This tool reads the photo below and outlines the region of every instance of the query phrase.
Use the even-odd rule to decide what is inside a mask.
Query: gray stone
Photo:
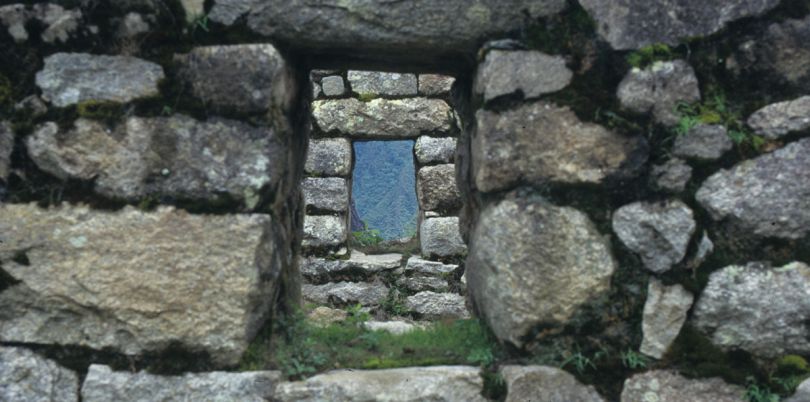
[[[32,204],[2,204],[0,208],[0,260],[6,273],[18,283],[0,293],[0,341],[83,346],[98,349],[108,348],[128,355],[161,351],[172,345],[179,345],[187,350],[208,353],[216,364],[231,365],[238,363],[251,338],[265,322],[277,293],[285,257],[284,246],[273,236],[275,223],[268,215],[195,215],[163,206],[152,212],[143,212],[131,207],[115,212],[94,211],[84,206],[41,209]]]
[[[604,402],[603,398],[598,394],[592,386],[586,386],[582,384],[572,375],[561,369],[545,366],[516,366],[508,365],[500,368],[499,372],[504,379],[507,391],[505,402],[522,402],[526,401],[537,402]]]
[[[565,59],[560,56],[553,56],[537,51],[520,51],[490,50],[483,61],[478,67],[473,86],[475,93],[482,96],[485,102],[489,101],[498,97],[520,92],[525,99],[537,98],[541,95],[555,92],[567,87],[573,76],[573,72],[566,67]]]
[[[621,402],[646,402],[650,401],[665,402],[740,402],[746,400],[745,396],[746,392],[745,388],[735,385],[728,384],[719,378],[688,379],[679,375],[676,371],[664,370],[653,370],[635,375],[625,381],[621,397]]]
[[[454,161],[457,141],[455,138],[439,138],[427,136],[421,136],[416,140],[415,147],[415,153],[419,164],[444,163],[450,163]]]
[[[626,205],[613,212],[612,225],[614,231],[625,246],[640,256],[646,268],[656,273],[664,273],[683,259],[692,236],[696,228],[696,224],[692,210],[685,204],[677,199],[658,203],[638,202]]]
[[[689,130],[685,135],[679,135],[675,139],[672,151],[674,155],[684,158],[711,161],[719,159],[728,151],[732,149],[734,144],[728,135],[726,127],[722,125],[698,125]]]
[[[678,335],[686,319],[688,312],[692,305],[694,298],[692,294],[684,289],[682,285],[665,286],[657,279],[651,278],[648,287],[642,322],[643,340],[639,351],[658,360],[666,353],[672,343]]]
[[[694,309],[693,320],[696,327],[707,335],[715,345],[725,350],[741,349],[761,358],[774,358],[787,354],[810,354],[810,329],[806,324],[810,317],[810,267],[802,262],[794,262],[779,268],[772,268],[756,263],[740,266],[732,265],[712,273],[707,284]]]
[[[71,35],[75,33],[81,24],[82,20],[82,14],[80,9],[65,9],[58,4],[46,3],[39,3],[28,8],[23,4],[13,4],[0,7],[0,24],[6,26],[9,34],[18,42],[26,42],[30,36],[24,26],[34,20],[44,27],[40,36],[43,42],[51,44],[58,42],[67,42]]]
[[[423,291],[406,298],[405,305],[409,310],[429,319],[464,318],[469,318],[470,314],[465,305],[465,300],[463,296],[451,293],[438,293],[430,291]]]
[[[9,34],[17,43],[27,41],[29,36],[27,30],[25,29],[25,25],[29,18],[29,13],[26,9],[25,4],[12,4],[0,7],[0,23],[6,27]]]
[[[411,277],[400,277],[396,282],[398,287],[406,289],[413,292],[429,291],[438,292],[445,292],[449,290],[449,285],[447,280],[441,278],[429,276],[415,276]]]
[[[305,165],[305,172],[312,175],[333,176],[338,176],[345,177],[351,175],[352,151],[351,144],[349,140],[341,138],[329,138],[331,139],[310,140]]]
[[[741,67],[752,74],[750,79],[764,80],[769,83],[788,86],[804,94],[810,92],[810,72],[807,68],[810,62],[810,20],[810,14],[802,19],[788,19],[771,25],[763,32],[752,33],[752,40],[743,42],[734,56],[727,65]]]
[[[248,13],[255,6],[260,5],[263,0],[216,0],[208,15],[209,20],[227,25],[232,25],[241,17]]]
[[[425,260],[413,255],[408,260],[404,271],[437,276],[441,276],[453,272],[458,269],[458,265],[452,264],[445,264],[440,262]]]
[[[368,321],[363,323],[364,328],[370,331],[384,331],[396,335],[401,335],[415,330],[420,328],[420,326],[403,321]]]
[[[79,378],[75,373],[57,364],[26,349],[18,347],[0,347],[0,400],[6,401],[45,402],[57,401],[71,402],[78,401]]]
[[[125,15],[119,26],[117,34],[118,38],[131,38],[150,31],[150,26],[144,19],[140,13],[130,12]]]
[[[459,230],[459,219],[456,217],[439,217],[437,218],[429,218],[422,221],[419,230],[419,235],[422,256],[427,257],[435,256],[440,257],[447,257],[460,256],[466,253],[467,249],[461,237]]]
[[[709,177],[696,193],[696,199],[710,214],[714,220],[728,219],[740,225],[757,236],[791,239],[799,239],[810,231],[810,187],[806,185],[810,182],[810,137],[790,144],[771,153],[739,163],[729,170],[722,170]]]
[[[368,272],[374,273],[386,270],[390,270],[400,268],[402,262],[403,256],[395,253],[367,255],[357,250],[352,250],[350,259],[346,261],[350,267]]]
[[[323,327],[339,322],[344,321],[348,316],[347,310],[335,309],[324,306],[320,306],[313,309],[307,316],[308,320],[315,325]]]
[[[82,400],[86,402],[102,402],[109,401],[132,402],[165,401],[230,401],[263,402],[272,397],[274,389],[282,380],[281,371],[223,372],[189,373],[180,376],[167,376],[150,374],[144,371],[134,373],[126,371],[114,371],[106,365],[93,364],[89,368],[81,390]]]
[[[714,250],[715,246],[705,230],[704,232],[695,255],[693,265],[698,266],[704,262],[707,258]]]
[[[395,96],[417,95],[417,80],[416,75],[412,74],[369,71],[358,71],[350,70],[348,73],[348,79],[353,91],[363,96],[376,96],[380,95]]]
[[[624,78],[619,85],[617,92],[617,96],[622,107],[636,113],[644,113],[651,112],[655,121],[667,126],[673,126],[678,123],[680,116],[676,109],[680,103],[690,103],[699,101],[701,97],[697,78],[693,69],[688,63],[682,60],[676,60],[663,62],[659,61],[644,69],[633,68]]]
[[[175,61],[178,65],[180,76],[191,90],[191,94],[217,110],[226,109],[246,113],[262,113],[269,110],[280,114],[287,113],[292,109],[297,98],[297,91],[295,74],[292,68],[275,48],[269,44],[244,44],[238,45],[200,47],[192,49],[189,54],[175,55]]]
[[[14,132],[10,123],[6,121],[0,121],[0,181],[4,181],[7,180],[10,173],[11,156],[14,146]]]
[[[651,176],[656,186],[657,187],[666,191],[677,193],[683,192],[692,176],[693,169],[681,159],[673,158],[663,164],[653,166],[651,172]]]
[[[353,98],[348,99],[326,100],[314,100],[312,115],[317,126],[324,132],[335,132],[357,138],[379,137],[384,138],[413,138],[423,134],[446,133],[451,130],[453,122],[451,107],[441,99],[411,98],[393,100],[383,99],[374,99],[368,102],[363,102]]]
[[[347,210],[349,201],[349,190],[346,180],[342,178],[305,178],[301,184],[301,188],[304,196],[305,206],[321,210],[336,212],[344,212]]]
[[[312,93],[313,99],[317,99],[322,96],[322,91],[321,87],[318,83],[312,82]]]
[[[344,401],[349,402],[384,401],[393,402],[418,401],[451,402],[459,401],[474,402],[482,402],[487,401],[481,395],[483,387],[483,380],[477,367],[453,366],[433,366],[431,367],[414,367],[379,370],[337,370],[314,376],[304,381],[283,383],[276,388],[275,399],[284,402]]]
[[[250,209],[258,204],[265,187],[278,191],[282,186],[288,167],[288,152],[278,133],[267,127],[254,127],[238,121],[222,119],[199,121],[184,115],[175,115],[168,117],[143,118],[130,117],[111,131],[102,123],[82,118],[75,121],[73,128],[63,131],[53,121],[38,127],[34,134],[26,138],[28,153],[40,169],[63,179],[93,180],[95,191],[107,197],[134,200],[150,195],[195,200],[217,200],[225,196],[241,201]]]
[[[662,43],[675,46],[688,38],[707,36],[722,30],[728,23],[742,18],[762,15],[779,4],[779,0],[712,0],[706,1],[680,0],[582,0],[581,4],[596,22],[597,31],[615,50],[624,50],[637,49],[651,44]]]
[[[418,94],[424,96],[448,96],[455,81],[455,78],[449,76],[434,74],[420,74],[418,77]]]
[[[35,95],[29,95],[19,102],[14,107],[15,111],[29,114],[33,118],[41,116],[47,113],[48,109],[47,105],[45,104],[39,96]]]
[[[402,255],[393,253],[387,254],[368,255],[356,250],[352,250],[351,257],[347,260],[331,260],[314,257],[308,257],[301,260],[300,264],[301,272],[305,277],[312,278],[322,278],[344,273],[350,271],[361,272],[368,275],[384,271],[396,269],[400,267],[402,259]]]
[[[339,282],[337,283],[329,283],[321,285],[312,285],[306,284],[302,285],[302,294],[304,299],[317,303],[330,305],[340,307],[351,305],[360,304],[364,306],[378,306],[388,297],[389,290],[385,285],[379,282],[372,283],[356,282]]]
[[[45,58],[43,69],[36,74],[36,84],[42,91],[42,98],[60,108],[87,101],[104,101],[125,103],[137,99],[151,97],[159,95],[158,83],[165,77],[162,67],[154,63],[128,56],[93,55],[84,53],[57,53]]]
[[[810,402],[810,380],[804,380],[796,389],[795,393],[790,397],[784,400],[784,402]]]
[[[801,131],[810,129],[810,96],[804,96],[793,100],[771,104],[760,109],[751,115],[747,121],[747,123],[754,131],[758,135],[771,139],[776,139],[793,132]]]
[[[303,238],[302,245],[307,248],[336,247],[346,242],[347,238],[347,224],[344,216],[320,216],[306,215],[304,219]]]
[[[346,89],[343,78],[340,76],[328,76],[321,79],[321,87],[323,92],[325,96],[339,96],[343,95],[346,91]]]
[[[420,208],[423,210],[433,211],[440,210],[456,210],[461,207],[461,200],[459,191],[456,184],[455,165],[451,164],[444,164],[442,165],[424,167],[418,170],[416,187]]]
[[[557,207],[542,199],[524,198],[510,194],[506,199],[488,206],[482,211],[471,237],[471,253],[466,262],[467,290],[479,314],[489,325],[498,339],[522,346],[527,335],[541,323],[546,327],[560,327],[566,324],[583,306],[605,294],[610,289],[610,279],[616,267],[609,242],[583,212],[569,207]]]
[[[624,137],[596,124],[581,122],[571,109],[543,102],[537,102],[499,113],[480,109],[476,114],[477,133],[472,140],[471,149],[472,171],[476,187],[483,192],[507,189],[521,182],[544,184],[550,181],[565,183],[600,183],[610,176],[624,174],[646,160],[646,144],[642,137]]]

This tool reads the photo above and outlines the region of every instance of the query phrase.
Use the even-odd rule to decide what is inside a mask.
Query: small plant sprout
[[[648,358],[642,354],[638,352],[629,349],[621,354],[621,359],[624,366],[632,370],[642,369],[647,367],[648,363]]]
[[[583,374],[589,367],[592,369],[597,369],[593,361],[578,350],[568,357],[561,363],[560,367],[563,368],[571,364],[579,374]]]

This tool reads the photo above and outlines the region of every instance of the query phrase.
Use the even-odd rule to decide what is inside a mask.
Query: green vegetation
[[[739,146],[747,145],[757,151],[766,143],[763,138],[752,133],[742,120],[741,112],[729,106],[725,93],[714,89],[710,89],[705,101],[692,104],[682,103],[677,106],[677,110],[681,117],[675,129],[676,135],[685,135],[694,127],[699,124],[716,124],[725,126],[732,141]]]
[[[748,377],[747,381],[748,383],[745,396],[749,402],[780,402],[780,396],[774,393],[766,386],[758,384],[753,377]]]
[[[119,120],[123,113],[123,105],[114,102],[94,101],[92,100],[79,103],[76,108],[78,116],[90,119],[102,121],[112,124]]]
[[[561,369],[567,366],[573,367],[577,373],[582,374],[588,369],[596,369],[595,361],[605,357],[606,353],[601,351],[595,353],[592,358],[590,358],[580,351],[578,347],[576,347],[574,352],[569,352],[567,356],[560,365]]]
[[[668,45],[661,43],[646,46],[627,55],[626,60],[632,67],[639,68],[645,68],[651,65],[657,61],[664,61],[671,60],[675,57],[672,49]]]
[[[360,93],[362,94],[358,94],[358,99],[363,102],[368,102],[372,100],[377,98],[377,95],[370,93]]]
[[[375,229],[369,229],[366,224],[364,230],[360,231],[356,231],[352,232],[352,239],[354,243],[362,247],[375,246],[379,244],[384,241],[384,240],[380,234],[380,231]]]
[[[648,358],[642,354],[629,349],[622,353],[621,356],[622,364],[627,368],[633,370],[642,369],[647,367],[648,363]]]

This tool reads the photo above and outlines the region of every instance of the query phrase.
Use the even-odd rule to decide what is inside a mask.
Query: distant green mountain
[[[414,141],[354,141],[355,159],[352,188],[352,195],[359,217],[372,229],[377,229],[385,240],[389,240],[414,235],[418,208],[415,187],[415,171],[413,155]]]

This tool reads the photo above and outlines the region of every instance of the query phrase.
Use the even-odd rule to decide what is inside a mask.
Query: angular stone
[[[449,285],[447,281],[438,277],[424,276],[415,276],[411,277],[401,277],[396,281],[398,287],[407,289],[413,292],[429,291],[436,292],[447,292],[449,289]]]
[[[454,318],[458,319],[465,318],[469,318],[470,314],[466,307],[464,297],[460,295],[451,293],[438,293],[430,291],[423,291],[406,298],[405,306],[411,311],[429,319],[439,319]]]
[[[302,294],[305,299],[316,303],[327,304],[338,307],[350,305],[360,304],[364,306],[378,306],[387,298],[389,290],[384,284],[377,282],[373,283],[355,282],[340,282],[338,283],[329,283],[321,285],[312,285],[306,284],[302,285]]]
[[[758,135],[771,139],[776,139],[793,132],[810,129],[810,96],[804,96],[793,100],[771,104],[760,109],[751,115],[747,121],[747,123],[754,131]]]
[[[283,383],[276,388],[275,399],[282,402],[305,401],[345,401],[350,402],[373,401],[385,401],[394,402],[419,401],[452,402],[456,401],[479,402],[487,401],[481,395],[484,383],[477,367],[453,366],[433,366],[431,367],[414,367],[379,370],[338,370],[320,374],[303,381]]]
[[[392,270],[400,267],[402,259],[402,255],[393,253],[387,254],[368,255],[356,250],[352,250],[351,257],[347,260],[330,260],[314,257],[308,257],[301,260],[301,272],[305,277],[312,278],[321,278],[336,274],[346,273],[350,271],[358,271],[368,275],[388,270]]]
[[[722,170],[709,177],[697,192],[695,198],[710,214],[714,220],[728,219],[740,225],[757,236],[790,239],[800,239],[810,231],[810,186],[806,186],[810,181],[810,137],[790,144],[771,153],[739,163],[729,170]]]
[[[305,172],[312,175],[335,176],[339,176],[344,177],[350,175],[351,171],[352,155],[351,143],[347,139],[339,138],[329,138],[331,139],[310,140],[305,165]]]
[[[581,122],[569,108],[542,102],[537,102],[499,113],[483,110],[477,111],[477,134],[472,140],[472,167],[475,183],[478,189],[485,192],[506,189],[522,181],[541,184],[549,181],[567,183],[599,183],[609,176],[623,174],[646,161],[646,142],[640,137],[624,137],[595,124]]]
[[[682,60],[658,62],[644,69],[633,68],[624,78],[619,85],[617,92],[617,96],[622,107],[636,113],[644,113],[651,112],[655,121],[667,126],[673,126],[678,123],[680,116],[676,109],[680,103],[691,103],[699,101],[701,97],[697,78],[693,69],[688,63]]]
[[[652,167],[651,176],[656,186],[657,187],[666,191],[677,193],[683,192],[692,176],[692,168],[681,159],[673,158],[661,165],[656,165]]]
[[[36,74],[36,84],[42,91],[42,98],[58,107],[64,107],[87,101],[104,101],[124,103],[137,99],[157,96],[159,93],[158,84],[165,76],[161,66],[147,61],[128,56],[93,55],[84,53],[57,53],[45,58],[43,69]]]
[[[60,401],[71,402],[78,401],[79,380],[77,374],[63,367],[52,361],[21,347],[0,347],[0,400],[7,401]]]
[[[307,248],[334,247],[338,246],[346,242],[347,238],[347,223],[344,216],[320,216],[306,215],[304,219],[303,239],[302,245]]]
[[[706,334],[715,345],[725,350],[742,349],[758,357],[774,358],[787,354],[810,354],[810,329],[806,324],[810,317],[810,267],[802,262],[794,262],[779,268],[772,268],[754,262],[744,266],[729,266],[711,274],[708,284],[701,295],[695,307],[693,318],[696,327]]]
[[[405,269],[406,272],[415,272],[421,274],[439,276],[453,272],[458,269],[458,265],[452,264],[446,264],[439,262],[431,261],[422,259],[416,256],[412,256],[407,261]]]
[[[347,210],[349,201],[349,190],[346,180],[342,178],[310,178],[303,179],[301,187],[304,197],[306,207],[310,207],[321,210],[336,212],[344,212]]]
[[[463,255],[467,249],[461,237],[459,230],[459,219],[456,217],[441,217],[437,218],[429,218],[422,221],[419,230],[419,236],[422,256],[428,257],[432,256],[445,257],[450,257]]]
[[[727,130],[724,125],[698,125],[691,129],[684,135],[676,136],[672,151],[675,156],[692,159],[711,161],[721,158],[726,152],[732,149],[734,144],[728,135]]]
[[[254,127],[238,121],[222,119],[199,121],[183,115],[175,115],[170,117],[141,118],[131,117],[110,132],[103,123],[81,118],[75,121],[73,128],[62,132],[55,123],[49,122],[39,127],[32,136],[26,138],[27,151],[39,168],[63,179],[94,180],[95,191],[107,197],[131,200],[136,200],[149,195],[190,200],[218,200],[226,196],[243,202],[251,209],[260,201],[264,188],[279,189],[286,174],[288,153],[277,132],[267,127]]]
[[[6,121],[0,121],[0,182],[7,180],[10,173],[11,156],[14,146],[14,132],[10,123]]]
[[[461,207],[461,200],[459,191],[456,184],[455,165],[451,164],[443,164],[443,165],[423,167],[417,172],[417,184],[416,189],[421,210],[431,211],[442,210],[456,210]]]
[[[121,40],[127,40],[150,31],[150,26],[144,19],[142,14],[134,12],[128,12],[118,26],[117,37]]]
[[[324,95],[329,96],[339,96],[343,95],[346,91],[346,89],[343,78],[340,76],[328,76],[321,79],[321,87]]]
[[[614,231],[625,246],[640,256],[646,268],[656,273],[662,273],[668,270],[683,259],[692,236],[696,228],[696,224],[692,210],[685,204],[677,199],[665,202],[655,203],[638,202],[626,205],[613,212],[612,226]]]
[[[384,331],[396,335],[401,335],[420,328],[420,326],[410,323],[402,321],[368,321],[363,323],[364,328],[370,331]]]
[[[178,66],[179,76],[191,90],[191,94],[211,106],[215,111],[224,109],[244,113],[262,113],[269,110],[281,113],[288,113],[294,105],[297,90],[295,72],[272,44],[243,44],[238,45],[196,47],[186,54],[175,55],[174,59]]]
[[[358,71],[350,70],[348,73],[348,79],[353,91],[363,96],[376,96],[380,95],[393,96],[398,96],[417,95],[417,79],[415,74],[409,74],[371,71]]]
[[[737,385],[728,384],[719,378],[689,379],[681,376],[674,371],[664,370],[653,370],[635,375],[625,381],[621,397],[621,402],[639,402],[646,401],[669,402],[739,402],[745,400],[746,389]]]
[[[494,50],[488,52],[484,60],[478,67],[473,86],[475,94],[483,96],[485,103],[498,97],[520,92],[525,99],[537,98],[541,95],[555,92],[567,87],[573,76],[573,72],[566,67],[565,59],[561,56],[552,56],[538,51],[506,50]]]
[[[161,351],[173,344],[191,351],[208,353],[216,364],[236,365],[253,336],[264,323],[277,292],[284,257],[282,246],[269,234],[274,224],[269,215],[192,215],[166,206],[147,213],[128,207],[118,212],[98,212],[85,207],[38,208],[34,205],[0,204],[0,260],[4,271],[19,283],[0,293],[0,341],[84,346],[99,349],[109,348],[128,355]]]
[[[363,102],[353,98],[348,99],[326,100],[314,100],[312,115],[318,127],[324,132],[335,132],[357,138],[413,138],[423,134],[446,133],[450,131],[453,123],[451,107],[441,99],[411,98],[393,100],[383,99],[374,99],[368,102]]]
[[[545,366],[516,366],[508,365],[500,368],[499,372],[504,379],[507,391],[505,402],[521,402],[525,401],[540,402],[604,402],[603,398],[597,393],[593,386],[586,386],[580,383],[574,376],[563,370],[557,368]]]
[[[487,206],[481,213],[478,223],[471,236],[471,253],[467,260],[465,272],[468,284],[468,292],[481,318],[485,319],[498,339],[522,346],[527,335],[541,323],[546,327],[563,326],[586,304],[607,292],[610,287],[610,279],[616,267],[609,242],[584,213],[572,208],[555,206],[542,199],[516,197],[512,194],[502,201]]]
[[[395,253],[367,255],[357,250],[352,250],[350,259],[346,261],[350,267],[368,272],[374,272],[374,273],[386,270],[390,270],[400,268],[402,262],[403,256]]]
[[[251,402],[262,402],[272,397],[274,389],[282,380],[281,372],[277,371],[188,373],[181,376],[152,375],[144,371],[135,373],[124,371],[114,371],[106,365],[93,364],[89,368],[81,390],[82,400],[88,402],[118,401],[123,402],[189,400],[227,400]]]
[[[435,74],[420,74],[418,77],[418,94],[424,96],[448,96],[455,81],[454,77]]]
[[[449,163],[453,162],[455,158],[456,146],[457,140],[454,138],[439,138],[427,136],[421,136],[416,140],[415,147],[415,152],[417,159],[420,164],[440,163]]]
[[[672,343],[678,335],[686,319],[688,312],[692,305],[694,298],[692,294],[684,289],[682,285],[665,286],[657,279],[651,278],[648,286],[647,297],[644,308],[642,325],[643,339],[640,350],[644,354],[659,359],[666,353]]]
[[[596,22],[597,31],[615,50],[631,50],[658,43],[676,45],[688,38],[707,36],[723,29],[728,23],[742,18],[759,16],[778,5],[780,0],[712,0],[706,1],[676,0],[582,0],[581,5]]]

